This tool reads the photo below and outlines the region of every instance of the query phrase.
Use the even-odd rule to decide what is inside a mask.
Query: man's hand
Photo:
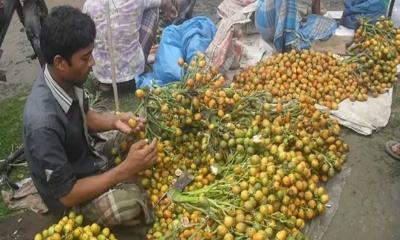
[[[70,192],[66,195],[60,198],[62,204],[67,207],[71,207],[76,206],[94,198],[102,194],[119,183],[130,180],[136,177],[137,174],[146,169],[154,165],[158,156],[156,139],[149,145],[145,140],[132,145],[125,161],[110,170],[98,175],[82,178],[77,181]]]
[[[171,0],[161,0],[161,7],[162,13],[163,13],[161,17],[166,21],[169,22],[171,22],[176,19],[177,15],[178,15],[177,10],[175,6],[172,2]]]
[[[133,113],[129,112],[125,113],[120,113],[116,122],[115,123],[115,128],[121,132],[127,134],[133,133],[137,133],[143,130],[145,125],[145,121],[143,118],[135,116]]]
[[[157,141],[154,139],[149,145],[146,140],[142,140],[132,145],[125,160],[117,167],[119,167],[124,179],[128,180],[135,176],[139,173],[153,166],[156,162],[158,156],[157,145]]]

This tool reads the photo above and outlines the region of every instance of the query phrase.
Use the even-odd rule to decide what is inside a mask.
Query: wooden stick
[[[111,17],[109,1],[107,3],[106,9],[107,21],[108,35],[107,40],[110,47],[111,66],[112,78],[112,84],[114,96],[115,103],[115,107],[117,112],[119,111],[119,102],[117,85],[116,80],[116,75],[115,58],[113,40],[112,34]]]

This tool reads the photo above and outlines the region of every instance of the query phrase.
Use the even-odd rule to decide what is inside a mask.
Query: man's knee
[[[149,225],[154,224],[154,212],[147,195],[140,187],[135,184],[131,183],[129,184],[122,184],[100,196],[82,209],[84,214],[89,218],[111,227],[120,225],[125,226],[140,225],[138,224]]]
[[[123,189],[120,190],[122,194],[118,204],[120,205],[121,215],[121,225],[124,222],[130,222],[131,220],[136,221],[143,221],[147,224],[152,224],[154,220],[154,214],[153,207],[146,192],[140,187],[137,184],[131,183],[127,184],[123,184]]]

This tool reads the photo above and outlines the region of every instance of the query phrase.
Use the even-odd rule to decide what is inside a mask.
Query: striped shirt
[[[86,112],[90,109],[86,100],[85,104],[85,94],[83,89],[78,87],[74,86],[74,96],[77,98],[79,106],[82,119],[83,126],[85,139],[90,148],[95,155],[99,158],[96,164],[102,169],[106,168],[107,159],[102,155],[95,150],[92,146],[92,140],[89,134],[87,126]],[[45,66],[44,75],[45,81],[50,90],[60,106],[66,114],[67,114],[72,104],[74,99],[63,90],[55,81],[52,77],[48,69],[48,65]]]
[[[64,91],[55,81],[52,77],[48,69],[48,68],[47,64],[45,67],[44,74],[44,78],[47,85],[55,98],[65,113],[66,114],[67,114],[73,102],[73,98]],[[79,87],[74,86],[74,93],[75,97],[77,97],[80,109],[81,114],[85,138],[88,144],[90,145],[90,140],[87,127],[86,116],[86,112],[88,109],[85,110],[84,105],[84,92],[82,88],[77,88]]]
[[[65,113],[68,113],[69,109],[72,104],[73,100],[72,97],[67,94],[55,81],[52,77],[48,69],[48,67],[46,64],[44,71],[44,75],[45,81],[47,85],[51,91],[53,95]],[[80,93],[82,94],[82,89],[80,89],[76,87],[74,87],[75,94]]]

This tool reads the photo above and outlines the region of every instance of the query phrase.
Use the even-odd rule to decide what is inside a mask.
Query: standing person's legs
[[[190,0],[189,3],[190,1],[188,9],[185,15],[185,20],[187,20],[191,18],[192,18],[193,14],[193,10],[196,3],[196,0]]]
[[[151,49],[156,37],[156,32],[158,25],[159,13],[159,9],[157,8],[153,8],[145,11],[143,15],[141,26],[140,25],[139,41],[142,47],[144,55],[147,64],[147,59]]]
[[[177,18],[172,23],[178,25],[191,18],[192,18],[193,10],[196,3],[196,0],[174,0],[176,8],[177,8],[178,14]]]

